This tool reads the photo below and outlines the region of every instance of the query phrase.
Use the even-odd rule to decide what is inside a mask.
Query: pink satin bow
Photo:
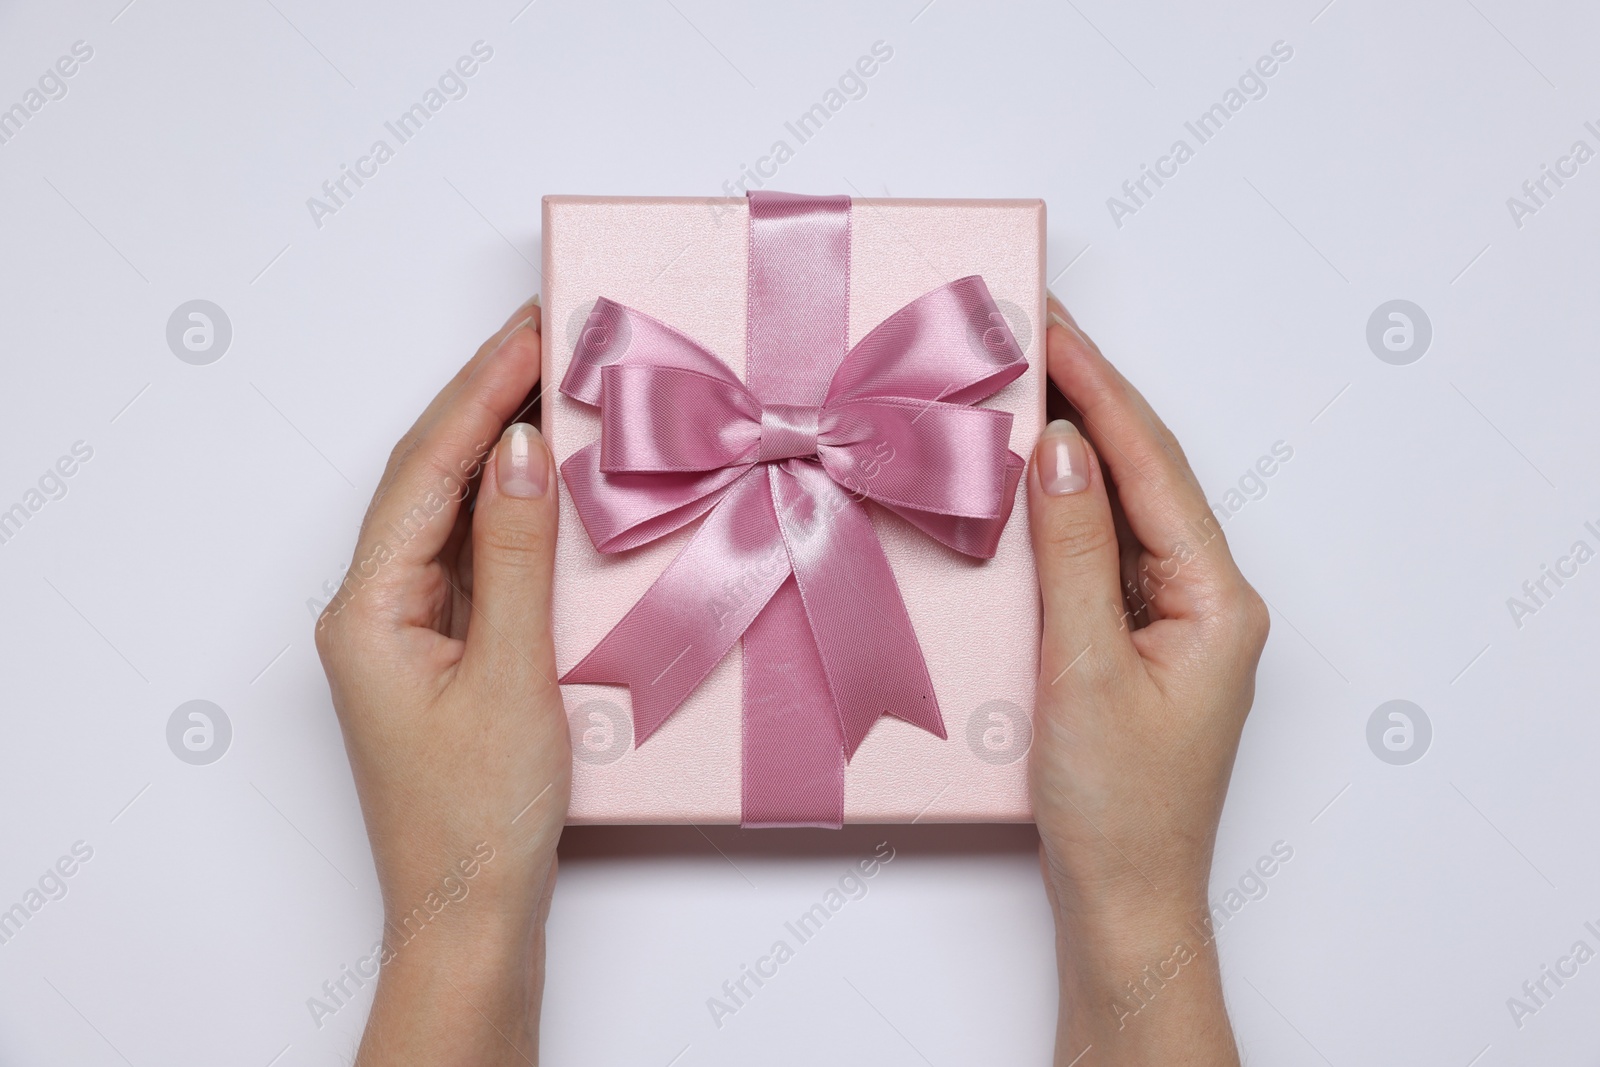
[[[747,385],[703,347],[656,319],[601,298],[588,319],[560,391],[601,410],[601,438],[562,464],[564,480],[592,542],[602,552],[620,552],[650,542],[705,516],[698,530],[639,602],[561,682],[629,685],[638,744],[646,740],[743,636],[744,645],[742,822],[746,825],[842,825],[843,768],[880,716],[893,715],[943,738],[945,731],[920,647],[864,502],[870,498],[961,554],[990,559],[1011,510],[1024,462],[1008,449],[1011,413],[972,407],[1024,373],[1027,363],[980,277],[965,277],[934,290],[894,313],[847,352],[849,199],[752,192]]]

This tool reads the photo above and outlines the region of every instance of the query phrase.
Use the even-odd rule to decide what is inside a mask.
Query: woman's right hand
[[[1044,611],[1043,643],[1030,786],[1046,884],[1056,916],[1061,996],[1057,1065],[1238,1064],[1208,924],[1208,881],[1216,832],[1268,627],[1266,606],[1237,568],[1195,475],[1169,429],[1051,296],[1047,348],[1049,376],[1073,407],[1083,431],[1064,419],[1049,424],[1036,447],[1029,475],[1029,505]]]

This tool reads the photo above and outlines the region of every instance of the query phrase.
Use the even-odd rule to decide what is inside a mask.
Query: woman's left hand
[[[364,520],[351,569],[339,593],[317,623],[316,642],[328,677],[373,850],[386,918],[379,985],[357,1063],[527,1063],[537,1059],[537,1021],[543,981],[543,928],[555,879],[555,852],[570,800],[571,754],[551,639],[550,604],[557,503],[554,462],[538,431],[521,423],[504,428],[525,405],[540,375],[540,308],[520,308],[441,392],[395,448]]]

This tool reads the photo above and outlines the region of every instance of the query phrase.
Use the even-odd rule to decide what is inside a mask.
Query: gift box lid
[[[1025,490],[1021,488],[993,560],[975,560],[950,550],[881,506],[867,505],[923,651],[947,732],[946,740],[888,716],[878,720],[844,772],[844,819],[850,823],[1026,821],[1030,818],[1026,770],[1040,631],[1039,601],[1026,520]],[[601,435],[597,410],[558,391],[597,299],[603,297],[653,317],[686,334],[744,378],[750,217],[744,198],[546,196],[543,215],[543,429],[559,465]],[[1028,363],[1026,371],[980,405],[1013,413],[1009,447],[1025,457],[1043,425],[1044,205],[1040,200],[855,199],[849,217],[849,344],[916,298],[966,275],[981,276]],[[570,823],[739,823],[741,816],[741,654],[736,645],[653,735],[634,746],[629,689],[611,685],[563,685],[575,756]],[[608,556],[594,548],[564,486],[553,595],[557,666],[565,674],[616,625],[693,535],[696,523],[645,546]]]

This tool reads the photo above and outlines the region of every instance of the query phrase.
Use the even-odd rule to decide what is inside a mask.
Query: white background
[[[538,284],[539,197],[547,193],[714,195],[781,137],[797,149],[770,187],[857,195],[1045,197],[1053,288],[1177,431],[1215,502],[1281,440],[1294,454],[1224,526],[1245,571],[1272,604],[1274,626],[1215,856],[1216,900],[1280,840],[1295,854],[1219,934],[1230,1008],[1252,1064],[1591,1065],[1600,1030],[1600,962],[1591,962],[1518,1027],[1505,1003],[1600,921],[1594,658],[1600,563],[1590,563],[1518,627],[1506,601],[1600,523],[1594,312],[1600,161],[1591,162],[1518,228],[1505,202],[1600,120],[1596,9],[1578,2],[1301,0],[1290,3],[818,4],[802,12],[697,0],[612,5],[498,0],[363,9],[298,0],[7,3],[0,15],[0,107],[10,107],[79,39],[94,55],[0,152],[1,509],[18,502],[77,440],[94,454],[1,550],[1,908],[16,902],[78,840],[93,856],[0,952],[0,1064],[320,1066],[348,1060],[371,988],[318,1029],[306,1001],[378,938],[379,897],[350,776],[314,649],[307,601],[340,575],[387,449],[451,372]],[[551,920],[543,1050],[548,1064],[1044,1064],[1055,1024],[1052,936],[1029,828],[917,827],[787,835],[681,828],[571,832]],[[881,839],[897,858],[720,1031],[704,1003]],[[320,229],[305,204],[480,39],[494,58]],[[1105,201],[1159,156],[1277,40],[1294,57],[1134,215],[1114,223]],[[220,304],[234,327],[230,350],[209,367],[180,363],[165,342],[168,315],[195,297]],[[167,749],[168,715],[197,697],[225,708],[235,736],[219,763],[191,767]],[[1395,297],[1424,308],[1434,339],[1420,362],[1390,366],[1367,347],[1368,315]],[[1434,728],[1424,759],[1390,766],[1368,749],[1367,718],[1391,698],[1419,704]],[[784,130],[879,39],[894,55],[809,144]]]

